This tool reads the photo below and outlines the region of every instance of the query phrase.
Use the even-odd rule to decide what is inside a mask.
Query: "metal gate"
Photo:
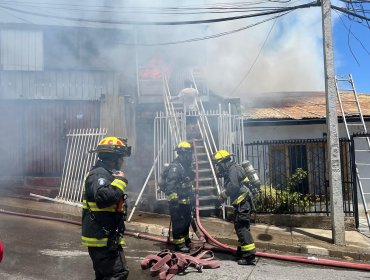
[[[55,198],[48,198],[33,194],[31,196],[43,198],[62,203],[82,207],[82,198],[84,190],[84,178],[88,171],[95,162],[97,158],[96,153],[89,153],[89,151],[96,147],[96,145],[107,133],[107,129],[103,128],[90,128],[88,129],[72,129],[67,135],[67,146],[65,158],[61,183],[58,196]]]

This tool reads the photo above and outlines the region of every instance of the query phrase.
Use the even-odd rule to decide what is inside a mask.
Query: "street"
[[[0,214],[0,238],[3,242],[5,250],[4,260],[0,265],[0,279],[23,280],[76,279],[95,279],[90,259],[86,249],[80,243],[80,227],[75,225],[57,222]],[[318,279],[370,279],[368,272],[309,265],[289,262],[285,262],[259,258],[256,266],[238,266],[232,256],[217,254],[217,258],[221,260],[221,268],[204,270],[201,274],[192,269],[188,269],[185,274],[177,276],[174,279],[184,279],[210,280],[216,279],[220,280],[233,279]],[[149,254],[158,252],[162,245],[152,241],[126,237],[127,246],[125,250],[130,272],[129,279],[159,279],[150,277],[149,270],[141,270],[140,263],[141,259]]]

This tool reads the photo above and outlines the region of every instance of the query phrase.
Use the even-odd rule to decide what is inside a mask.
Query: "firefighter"
[[[128,182],[123,171],[119,171],[125,159],[122,158],[131,156],[131,147],[127,145],[127,139],[123,139],[115,137],[106,137],[101,140],[95,149],[90,151],[90,153],[97,153],[98,159],[86,176],[84,185],[85,189],[83,202],[82,225],[82,245],[88,247],[88,251],[93,264],[96,278],[105,280],[112,279],[122,280],[127,279],[129,272],[122,247],[125,243],[123,239],[123,235],[125,228],[124,222],[125,214],[125,201],[127,197],[125,191]]]
[[[189,229],[192,219],[192,206],[191,204],[193,196],[193,183],[195,176],[195,174],[192,168],[193,154],[193,146],[188,142],[184,141],[179,143],[175,149],[177,153],[177,157],[171,162],[166,180],[166,189],[165,193],[169,203],[169,209],[171,218],[173,242],[175,245],[175,250],[185,253],[189,253],[190,251],[191,241],[189,235]]]
[[[213,159],[216,166],[217,176],[224,178],[224,188],[219,197],[220,202],[224,203],[228,196],[234,208],[235,219],[234,217],[234,225],[236,233],[238,237],[239,244],[237,253],[239,258],[238,263],[240,265],[255,265],[255,254],[256,250],[254,241],[250,231],[250,217],[252,208],[251,193],[249,190],[249,180],[246,172],[243,167],[232,160],[230,153],[225,150],[219,150],[214,154]]]

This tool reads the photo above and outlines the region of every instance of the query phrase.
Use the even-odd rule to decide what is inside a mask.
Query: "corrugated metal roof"
[[[326,117],[326,104],[324,92],[297,92],[293,93],[273,93],[256,96],[251,96],[248,101],[244,106],[243,115],[246,119],[254,120],[271,119],[288,119],[292,120],[309,119],[321,119]],[[354,102],[354,95],[350,93],[345,93],[341,95],[344,109],[347,115],[358,116],[357,104]],[[370,116],[370,94],[358,94],[359,102],[364,116]],[[338,116],[342,116],[338,101],[337,112]]]

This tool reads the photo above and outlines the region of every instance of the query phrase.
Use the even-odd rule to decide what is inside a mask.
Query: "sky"
[[[246,100],[250,95],[281,91],[324,91],[323,53],[322,40],[321,11],[319,6],[297,10],[278,18],[271,20],[272,16],[258,17],[216,23],[176,26],[140,26],[142,33],[137,36],[143,43],[170,42],[218,34],[244,28],[242,31],[211,39],[190,43],[168,45],[162,53],[177,65],[194,63],[202,55],[208,61],[203,65],[211,89],[219,94],[226,96],[238,96]],[[71,0],[34,0],[12,1],[0,0],[0,21],[21,22],[40,24],[70,26],[76,25],[93,26],[98,24],[91,22],[81,22],[57,18],[62,17],[117,20],[162,21],[174,21],[217,18],[238,15],[243,13],[221,13],[185,14],[181,8],[179,14],[161,13],[153,13],[154,8],[212,7],[216,5],[226,7],[242,5],[256,5],[253,0],[239,2],[231,0],[190,0],[180,3],[176,0],[153,1],[149,0],[106,1],[98,0],[82,0],[77,3]],[[353,21],[332,10],[335,66],[337,74],[345,75],[352,74],[358,92],[370,92],[370,33],[370,29],[366,24]],[[277,6],[282,7],[289,7],[310,2],[307,0],[277,0],[273,1],[259,1],[263,7]],[[150,57],[155,51],[153,47],[144,47],[140,49],[142,57]],[[145,13],[131,13],[126,11],[132,7],[140,7]],[[106,5],[120,5],[109,12],[103,11]],[[110,28],[126,28],[125,24],[110,24]],[[270,18],[270,20],[256,26],[251,26],[258,22]],[[116,64],[117,58],[113,54],[111,64]],[[336,5],[342,6],[340,0],[336,0]],[[38,13],[46,14],[46,17],[35,15]],[[206,50],[199,51],[199,45]],[[9,10],[9,6],[18,10]]]
[[[348,20],[348,18],[342,16],[343,21],[337,17],[337,13],[333,12],[334,23],[333,27],[334,49],[335,66],[337,75],[345,75],[352,74],[357,92],[370,93],[370,27],[365,24],[365,26],[361,23]],[[352,23],[352,28],[348,31]]]

